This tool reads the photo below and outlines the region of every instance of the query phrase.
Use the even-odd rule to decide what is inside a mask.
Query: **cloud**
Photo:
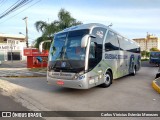
[[[159,20],[160,20],[159,12],[160,14],[160,9],[155,8],[153,9],[143,9],[141,8],[137,9],[133,8],[121,9],[108,9],[108,8],[104,10],[94,11],[93,10],[93,9],[86,10],[85,15],[83,11],[77,10],[72,10],[73,16],[79,20],[80,20],[85,23],[92,22],[97,22],[102,23],[106,25],[108,25],[111,23],[112,23],[114,28],[118,28],[125,31],[126,33],[125,29],[136,32],[136,30],[141,30],[146,31],[150,30],[152,31],[156,31],[156,35],[159,29],[160,24]],[[141,32],[137,33],[140,34],[140,33]]]
[[[73,17],[80,21],[84,23],[101,23],[107,25],[111,23],[113,24],[112,28],[121,33],[122,33],[131,38],[137,36],[145,35],[147,31],[148,32],[153,32],[153,34],[157,34],[158,35],[160,33],[159,28],[160,24],[159,19],[160,21],[160,14],[159,16],[160,10],[159,5],[160,1],[158,0],[142,0],[138,1],[132,0],[123,0],[119,1],[115,0],[100,0],[102,1],[96,0],[92,1],[90,0],[86,1],[82,0],[77,0],[76,2],[72,0],[68,0],[67,2],[63,0],[59,1],[60,0],[56,0],[52,1],[41,1],[41,4],[39,4],[23,12],[23,14],[19,14],[19,15],[7,21],[3,24],[0,24],[1,25],[0,32],[4,32],[8,33],[9,31],[18,33],[19,31],[21,32],[25,32],[25,25],[23,20],[22,19],[23,17],[28,16],[28,21],[29,33],[32,38],[35,38],[41,35],[35,30],[34,24],[35,22],[40,20],[48,22],[51,22],[58,19],[57,15],[59,11],[62,7],[69,11]]]

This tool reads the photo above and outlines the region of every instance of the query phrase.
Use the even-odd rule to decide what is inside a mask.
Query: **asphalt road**
[[[88,90],[80,90],[74,89],[64,88],[48,85],[45,77],[35,78],[0,78],[0,84],[3,89],[8,92],[8,95],[15,99],[15,100],[19,102],[28,109],[33,110],[48,111],[160,111],[160,95],[152,88],[151,83],[155,77],[155,75],[158,71],[158,67],[151,66],[144,62],[141,69],[136,76],[128,76],[114,80],[112,85],[108,88],[95,87]],[[159,118],[139,118],[139,120],[145,119],[152,120],[159,120]],[[63,120],[66,119],[70,120],[75,118],[56,118],[56,120],[59,119]],[[128,120],[128,118],[121,117],[120,119],[124,120]],[[89,120],[95,119],[93,118],[86,118],[85,119]],[[84,120],[84,118],[80,118],[76,118],[76,119]],[[138,118],[131,118],[133,120],[137,120]],[[94,118],[97,119],[105,119],[107,118]],[[110,118],[113,119],[118,119],[116,118]]]
[[[142,63],[141,61],[141,66],[144,67],[158,67],[158,66],[154,64],[150,64],[149,61],[143,61]]]
[[[19,97],[15,96],[17,100],[22,102],[22,104],[26,106],[29,109],[37,110],[68,111],[122,111],[160,111],[160,95],[152,88],[151,83],[153,80],[158,69],[157,67],[143,67],[139,72],[138,71],[136,76],[127,76],[113,81],[113,84],[109,88],[105,88],[95,87],[88,90],[81,90],[65,88],[58,87],[47,85],[45,77],[41,78],[3,78],[5,87],[11,91],[16,91],[19,95]],[[23,104],[27,101],[21,101],[21,97],[22,98],[28,101],[27,105]],[[11,95],[14,96],[14,94]],[[34,108],[33,106],[34,103]]]

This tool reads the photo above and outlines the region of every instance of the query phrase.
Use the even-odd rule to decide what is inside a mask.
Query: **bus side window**
[[[96,46],[95,42],[91,42],[90,47],[90,51],[89,58],[92,58],[90,59],[95,58],[95,53],[96,53],[95,49],[96,51]]]
[[[117,35],[117,37],[119,41],[120,50],[125,50],[125,45],[123,37],[119,35]]]
[[[105,41],[105,51],[119,50],[119,45],[118,40],[116,34],[110,31],[109,30],[106,38]]]

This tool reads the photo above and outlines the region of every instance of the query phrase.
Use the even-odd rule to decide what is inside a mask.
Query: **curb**
[[[160,85],[158,85],[158,80],[159,80],[160,83],[160,79],[157,78],[157,79],[156,79],[152,82],[152,86],[160,95]]]
[[[22,104],[22,106],[23,106],[27,108],[32,111],[51,111],[51,110],[47,108],[42,104],[41,103],[30,96],[24,93],[26,92],[23,92],[28,90],[28,88],[18,85],[2,79],[0,79],[0,89],[2,89],[2,94],[8,96],[13,97],[15,101]]]

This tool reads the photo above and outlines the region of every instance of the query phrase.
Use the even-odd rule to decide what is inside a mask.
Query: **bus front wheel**
[[[112,79],[113,79],[112,75],[110,71],[107,71],[104,78],[104,82],[105,83],[101,84],[101,87],[105,88],[110,86],[112,83]]]

